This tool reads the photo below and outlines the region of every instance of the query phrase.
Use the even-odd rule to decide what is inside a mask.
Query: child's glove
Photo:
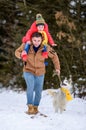
[[[21,57],[24,62],[25,61],[27,60],[27,54],[25,50],[23,52],[22,50]]]

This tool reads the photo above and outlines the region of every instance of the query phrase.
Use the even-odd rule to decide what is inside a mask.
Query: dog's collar
[[[66,95],[66,100],[69,101],[73,99],[73,98],[70,92],[67,88],[61,87],[61,91]]]

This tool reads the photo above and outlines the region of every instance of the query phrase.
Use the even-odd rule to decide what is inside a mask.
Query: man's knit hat
[[[44,25],[45,24],[45,20],[43,18],[41,14],[37,14],[36,17],[36,23],[37,27],[39,25]]]

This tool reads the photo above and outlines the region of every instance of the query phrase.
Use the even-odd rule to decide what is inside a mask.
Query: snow
[[[31,117],[24,112],[27,110],[26,99],[26,93],[24,92],[20,92],[20,93],[12,91],[13,90],[7,90],[1,91],[0,89],[0,130],[37,130],[86,130],[86,101],[82,99],[78,98],[75,98],[67,104],[66,112],[65,110],[62,114],[58,113],[55,113],[52,104],[52,98],[49,94],[48,96],[47,90],[43,91],[42,96],[41,102],[39,108],[40,111],[48,116],[49,117],[46,117],[36,116],[34,119],[30,118]]]

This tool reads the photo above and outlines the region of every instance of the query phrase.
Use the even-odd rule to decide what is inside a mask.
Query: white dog
[[[53,100],[53,106],[55,110],[55,112],[59,112],[59,110],[61,114],[66,108],[67,101],[65,93],[61,91],[63,90],[59,89],[57,90],[59,91],[55,92],[50,90],[48,92],[51,96],[52,94]]]
[[[56,92],[52,90],[48,90],[48,92],[51,96],[52,94],[53,100],[53,104],[55,111],[55,112],[59,112],[59,110],[61,114],[65,109],[66,111],[66,108],[67,102],[72,100],[73,99],[71,94],[72,90],[72,82],[71,77],[69,81],[65,79],[64,82],[64,84],[60,86],[62,87],[58,89],[57,92]]]

